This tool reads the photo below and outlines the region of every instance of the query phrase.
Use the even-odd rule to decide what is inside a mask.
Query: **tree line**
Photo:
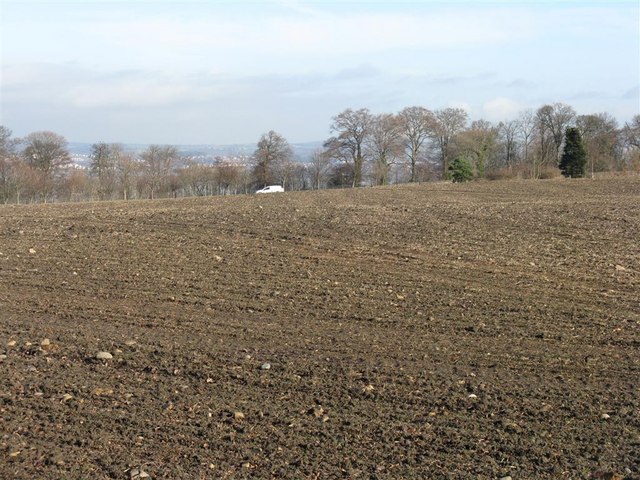
[[[622,126],[608,113],[578,115],[571,106],[561,102],[522,112],[515,120],[496,123],[480,120],[470,122],[466,111],[458,108],[432,110],[419,106],[407,107],[397,113],[372,114],[367,108],[345,110],[332,118],[329,138],[306,159],[295,159],[293,150],[284,136],[272,130],[262,135],[250,160],[244,164],[231,162],[219,157],[212,164],[181,156],[176,147],[168,145],[151,145],[139,153],[128,152],[119,144],[99,142],[91,146],[89,168],[81,168],[73,164],[66,139],[60,135],[46,131],[34,132],[23,138],[14,138],[10,129],[0,125],[0,202],[7,203],[128,199],[249,193],[266,185],[279,184],[289,190],[339,188],[452,179],[548,178],[562,174],[575,177],[603,172],[640,171],[640,114]]]

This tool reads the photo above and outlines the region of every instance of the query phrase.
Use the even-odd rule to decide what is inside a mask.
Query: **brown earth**
[[[0,207],[0,479],[130,479],[144,471],[152,478],[362,478],[531,479],[640,478],[640,178],[586,180],[421,185],[350,190],[172,200]],[[113,359],[96,360],[99,351],[111,352]]]

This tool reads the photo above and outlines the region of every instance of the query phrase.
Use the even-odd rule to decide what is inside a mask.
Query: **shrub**
[[[471,163],[467,158],[461,156],[454,159],[451,163],[449,167],[451,178],[454,183],[465,182],[473,179],[473,167]]]
[[[489,180],[505,180],[514,179],[519,177],[518,173],[514,169],[505,167],[506,168],[493,169],[487,172],[486,177]]]
[[[540,169],[539,174],[539,179],[552,179],[557,178],[561,176],[561,172],[557,167],[545,166]]]

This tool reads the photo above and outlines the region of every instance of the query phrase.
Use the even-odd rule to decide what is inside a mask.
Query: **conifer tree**
[[[460,183],[469,181],[473,179],[473,167],[468,159],[462,156],[458,156],[451,163],[448,168],[449,172],[451,178],[454,183]]]
[[[566,177],[575,178],[584,177],[587,161],[587,156],[586,151],[579,129],[574,127],[570,127],[566,129],[565,138],[565,147],[560,162],[559,167],[562,173]]]

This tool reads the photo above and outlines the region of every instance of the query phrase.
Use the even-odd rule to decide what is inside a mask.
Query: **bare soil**
[[[535,479],[640,479],[640,177],[590,180],[418,185],[348,190],[172,200],[0,207],[0,479],[130,479],[145,471],[151,478],[332,478]],[[114,358],[95,359],[102,350]]]

